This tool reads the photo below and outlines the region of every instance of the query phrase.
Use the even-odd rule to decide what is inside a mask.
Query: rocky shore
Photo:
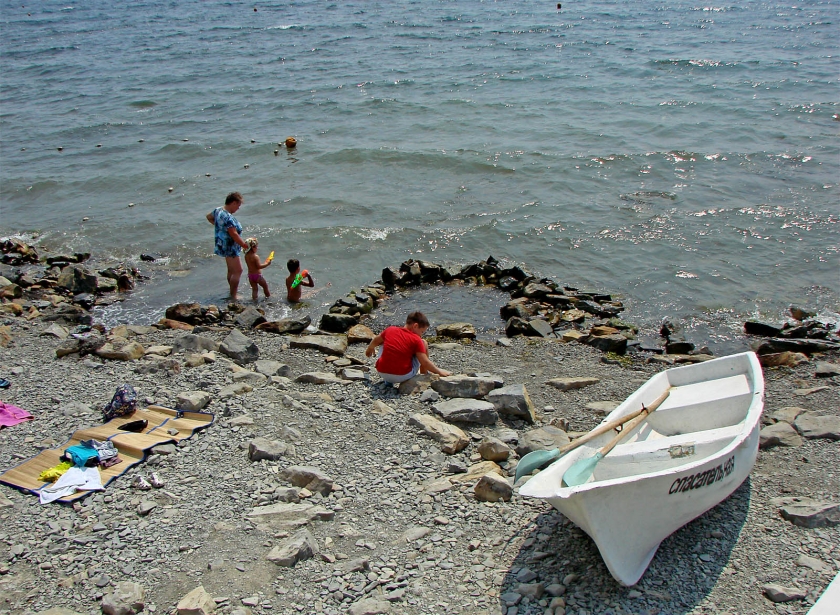
[[[805,613],[840,568],[840,354],[816,324],[796,332],[797,324],[750,332],[776,341],[764,350],[766,397],[762,449],[752,475],[729,499],[666,539],[638,586],[624,589],[612,579],[589,538],[545,503],[520,498],[511,484],[517,458],[531,450],[552,447],[594,427],[608,411],[651,376],[676,361],[704,361],[703,353],[684,346],[679,354],[635,348],[612,313],[592,314],[577,303],[617,310],[611,298],[558,293],[549,283],[510,276],[522,292],[516,324],[539,332],[487,343],[471,340],[468,326],[440,327],[429,351],[435,362],[458,377],[420,379],[398,390],[380,381],[364,357],[364,310],[332,310],[344,331],[312,333],[303,322],[264,326],[251,308],[176,307],[160,325],[91,328],[55,299],[34,305],[8,292],[0,332],[0,375],[12,383],[0,399],[32,412],[35,419],[0,430],[0,471],[15,466],[46,448],[60,447],[74,430],[101,423],[101,411],[121,383],[135,387],[141,403],[213,413],[215,423],[178,445],[157,445],[148,459],[100,491],[72,505],[40,505],[37,498],[0,484],[0,613],[68,613],[374,613],[587,614],[670,614]],[[623,336],[624,353],[579,339]],[[43,319],[61,308],[69,318]],[[529,323],[540,314],[551,329]],[[562,316],[575,308],[580,322]],[[551,302],[560,309],[533,307]],[[43,284],[33,275],[29,287]]]

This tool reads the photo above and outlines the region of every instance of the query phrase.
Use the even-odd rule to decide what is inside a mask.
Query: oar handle
[[[620,433],[616,436],[604,447],[599,451],[602,456],[606,456],[611,450],[639,424],[646,419],[648,415],[660,406],[670,394],[670,387],[648,406],[643,406],[636,417],[630,421],[626,423]]]

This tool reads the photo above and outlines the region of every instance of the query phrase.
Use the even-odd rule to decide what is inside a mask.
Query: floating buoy
[[[100,144],[97,144],[96,147],[98,148],[102,147],[102,146],[101,142]]]
[[[296,147],[296,139],[293,137],[287,137],[285,141],[285,144],[287,148],[292,148]]]
[[[129,209],[130,208],[135,206],[135,203],[132,202],[131,201],[128,205]]]
[[[274,154],[276,157],[279,153],[279,150],[277,149],[274,150]]]
[[[182,140],[183,142],[187,142],[190,140],[187,138],[183,138]]]
[[[63,151],[64,148],[60,146],[58,148],[57,146],[57,150],[60,152]]]
[[[250,139],[252,140],[249,142],[254,143],[257,141],[255,139]]]
[[[211,175],[211,173],[205,173],[206,178],[207,177],[210,177]]]
[[[245,164],[244,167],[246,169],[248,169],[250,166],[250,164]]]
[[[171,193],[174,189],[175,188],[171,186],[168,188],[168,192],[170,192]]]
[[[84,222],[88,221],[89,219],[89,217],[83,217],[82,220]]]
[[[139,142],[142,143],[146,140],[142,139],[139,139],[138,143]]]

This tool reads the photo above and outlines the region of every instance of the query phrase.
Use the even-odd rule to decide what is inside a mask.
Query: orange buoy
[[[287,137],[285,141],[285,144],[287,148],[292,148],[296,147],[296,139],[293,137]]]

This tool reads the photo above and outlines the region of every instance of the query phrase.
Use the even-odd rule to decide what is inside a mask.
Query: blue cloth
[[[225,257],[238,257],[241,253],[241,247],[234,242],[227,229],[234,227],[238,233],[242,234],[242,226],[231,213],[222,208],[218,208],[214,210],[215,229],[215,254]]]
[[[99,456],[97,452],[93,447],[82,445],[81,444],[73,446],[67,448],[65,452],[67,454],[71,457],[72,462],[75,466],[83,468],[89,459],[94,458],[98,460]]]

